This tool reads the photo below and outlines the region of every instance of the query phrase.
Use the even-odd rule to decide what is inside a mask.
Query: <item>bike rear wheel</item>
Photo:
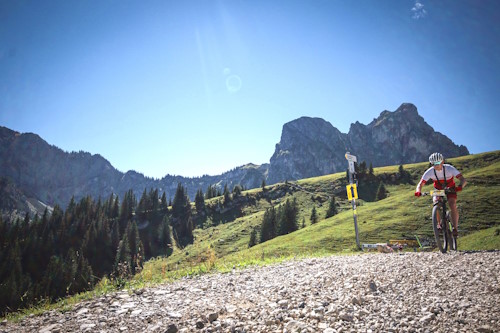
[[[438,248],[442,253],[446,253],[448,245],[447,238],[447,234],[446,230],[447,226],[442,215],[441,208],[442,207],[438,204],[433,207],[432,213],[433,227],[435,239]],[[440,229],[437,227],[440,226]]]
[[[450,211],[447,211],[446,214],[447,235],[447,237],[448,241],[449,239],[449,246],[450,250],[457,251],[457,239],[454,235],[453,237],[453,226],[451,220]]]

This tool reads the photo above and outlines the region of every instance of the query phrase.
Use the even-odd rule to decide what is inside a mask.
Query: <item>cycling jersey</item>
[[[443,189],[443,187],[455,187],[454,177],[459,177],[461,174],[456,168],[448,164],[444,164],[440,171],[434,169],[434,167],[431,167],[427,170],[425,172],[422,177],[422,184],[426,184],[429,180],[433,180],[435,189]],[[444,186],[445,182],[444,178],[446,174],[446,185]]]

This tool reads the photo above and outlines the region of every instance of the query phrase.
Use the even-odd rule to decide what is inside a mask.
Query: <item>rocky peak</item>
[[[347,166],[344,155],[347,150],[358,156],[358,161],[365,161],[376,166],[410,163],[425,161],[431,151],[440,151],[448,157],[460,156],[469,154],[466,147],[456,145],[448,138],[442,134],[433,130],[418,113],[416,106],[410,103],[404,103],[395,111],[384,111],[367,126],[358,122],[352,123],[348,134],[344,134],[323,119],[303,117],[290,122],[284,125],[281,140],[276,146],[276,150],[271,160],[268,183],[286,180],[298,179],[327,174],[345,170]]]
[[[285,124],[282,131],[281,140],[276,146],[275,152],[271,158],[268,176],[268,182],[269,184],[290,179],[297,179],[310,177],[316,175],[329,173],[333,168],[340,167],[337,163],[337,160],[325,159],[324,156],[336,156],[340,154],[343,156],[344,152],[337,150],[332,150],[332,143],[334,147],[346,147],[347,139],[346,135],[342,133],[328,122],[320,118],[302,117]]]

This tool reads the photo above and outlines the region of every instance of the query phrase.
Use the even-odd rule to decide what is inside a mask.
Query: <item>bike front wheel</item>
[[[450,211],[447,211],[446,214],[447,235],[447,237],[448,241],[449,239],[449,249],[455,251],[457,251],[457,239],[454,235],[453,237],[453,226],[451,220]]]
[[[433,208],[432,213],[433,227],[435,239],[437,246],[442,253],[446,253],[448,245],[447,239],[447,235],[446,230],[447,226],[444,218],[441,216],[442,214],[440,205],[435,205]],[[440,226],[440,228],[437,227]]]

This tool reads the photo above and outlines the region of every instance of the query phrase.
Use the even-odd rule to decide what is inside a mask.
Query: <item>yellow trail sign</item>
[[[358,199],[357,186],[356,184],[351,184],[353,185],[347,185],[346,188],[347,192],[348,200],[352,200],[354,197],[354,199]]]

